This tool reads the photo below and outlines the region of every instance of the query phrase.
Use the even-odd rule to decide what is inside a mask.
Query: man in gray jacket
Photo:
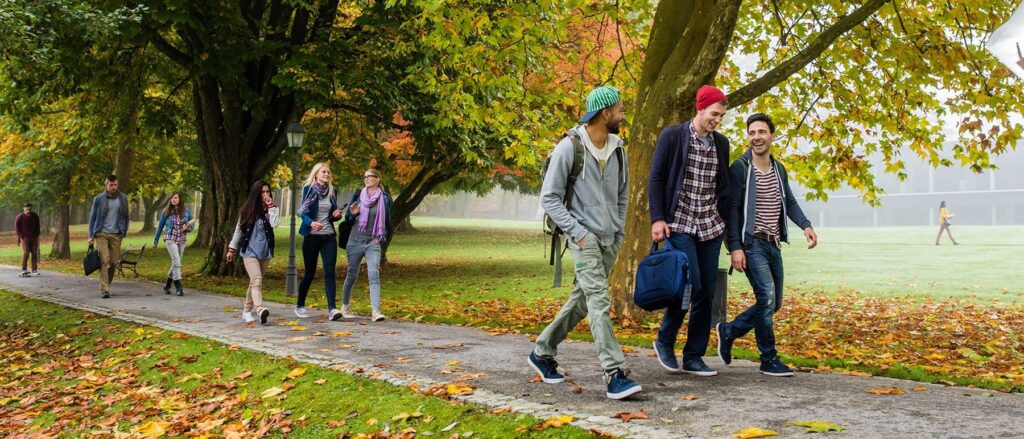
[[[105,180],[105,191],[94,198],[90,214],[88,234],[90,246],[95,244],[101,260],[101,267],[99,271],[101,298],[110,298],[109,286],[113,278],[116,265],[120,259],[121,240],[127,235],[129,222],[128,209],[128,199],[126,195],[118,190],[118,183],[116,175],[108,175]]]
[[[567,236],[567,245],[573,256],[576,276],[574,290],[552,323],[537,337],[535,349],[529,355],[528,362],[545,383],[562,383],[565,377],[557,371],[557,346],[584,317],[588,317],[591,331],[605,375],[608,398],[622,399],[641,391],[641,386],[627,377],[622,350],[615,337],[609,313],[610,303],[607,277],[623,239],[628,190],[628,165],[621,139],[616,135],[624,118],[623,104],[617,89],[603,85],[590,92],[587,99],[587,112],[580,121],[585,123],[574,128],[554,147],[541,190],[541,206]],[[566,200],[567,186],[576,160],[584,161],[575,181],[570,199]]]

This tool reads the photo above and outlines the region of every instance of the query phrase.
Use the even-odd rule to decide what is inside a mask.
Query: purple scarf
[[[382,240],[384,235],[386,214],[385,203],[380,202],[383,191],[379,186],[376,191],[372,196],[368,193],[368,189],[364,187],[361,191],[359,197],[360,206],[359,229],[362,233],[366,233],[368,222],[368,216],[369,209],[375,205],[378,207],[376,216],[372,231],[372,238],[375,240]]]
[[[315,203],[319,203],[320,199],[327,196],[329,187],[325,184],[321,183],[318,181],[314,181],[312,185],[304,198],[303,198],[301,207],[297,214],[301,216],[310,212],[310,207]]]

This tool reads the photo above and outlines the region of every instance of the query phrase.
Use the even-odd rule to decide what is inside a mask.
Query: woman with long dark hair
[[[249,194],[240,211],[237,223],[225,257],[228,262],[232,261],[236,253],[242,257],[244,266],[249,276],[249,286],[243,308],[242,318],[247,323],[259,320],[260,324],[266,324],[270,311],[262,305],[262,280],[273,254],[274,246],[274,228],[279,225],[278,208],[274,205],[270,186],[261,179],[252,184]]]
[[[175,192],[171,196],[159,220],[159,226],[154,236],[153,247],[157,248],[159,236],[163,233],[163,241],[172,261],[163,290],[167,294],[171,294],[170,288],[173,282],[177,296],[183,296],[183,289],[181,281],[181,263],[187,239],[187,234],[192,231],[196,221],[193,217],[191,210],[186,207],[183,197],[179,192]]]
[[[368,169],[364,174],[364,188],[355,191],[350,202],[350,206],[346,211],[346,221],[354,221],[346,245],[348,264],[343,290],[343,299],[342,316],[346,318],[355,318],[349,307],[351,292],[359,273],[361,262],[365,257],[367,267],[372,311],[371,320],[377,322],[386,319],[381,310],[379,267],[382,248],[386,248],[392,232],[391,213],[391,198],[381,185],[380,173],[375,169]]]
[[[334,187],[331,183],[331,171],[328,164],[322,162],[315,164],[302,189],[302,201],[297,213],[303,219],[299,232],[303,237],[302,250],[304,265],[304,274],[300,283],[295,310],[296,317],[305,318],[310,317],[305,302],[317,268],[317,257],[322,257],[326,297],[328,304],[328,319],[339,320],[343,314],[336,308],[336,280],[335,275],[338,245],[334,223],[343,216],[337,205],[337,195]]]
[[[939,210],[940,228],[936,238],[935,245],[939,245],[943,231],[945,231],[954,245],[959,245],[952,235],[950,229],[951,223],[949,220],[956,216],[947,209],[945,200],[940,202]]]

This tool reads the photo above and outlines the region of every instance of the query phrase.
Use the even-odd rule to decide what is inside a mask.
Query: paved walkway
[[[492,335],[475,328],[417,323],[393,320],[372,324],[366,317],[342,322],[328,322],[324,311],[300,322],[310,330],[297,332],[279,324],[296,320],[290,305],[270,303],[271,319],[267,326],[247,327],[236,312],[224,312],[225,307],[241,308],[240,298],[187,289],[184,297],[164,295],[156,283],[116,280],[111,287],[113,299],[100,299],[97,279],[45,271],[41,277],[21,278],[14,267],[0,265],[0,287],[32,297],[133,322],[149,324],[279,356],[286,355],[400,385],[444,383],[461,374],[486,373],[470,381],[479,389],[465,401],[546,417],[573,413],[576,425],[629,437],[726,437],[748,426],[776,430],[784,437],[805,437],[802,428],[784,425],[788,422],[825,420],[845,426],[845,431],[827,436],[858,438],[954,437],[1024,437],[1024,395],[965,388],[954,388],[886,378],[857,377],[830,373],[798,373],[794,378],[773,378],[759,374],[755,363],[738,360],[727,368],[714,356],[705,360],[721,374],[705,378],[670,374],[659,367],[649,348],[626,354],[629,366],[645,390],[637,399],[619,402],[606,399],[594,345],[586,342],[568,342],[560,348],[559,362],[574,384],[550,385],[530,382],[533,373],[524,361],[533,345],[524,335]],[[616,413],[644,410],[651,419],[624,423],[611,417]],[[882,396],[865,393],[867,389],[897,387],[907,392],[902,396]],[[352,332],[346,337],[316,336],[337,331]],[[694,400],[682,399],[687,395],[696,395]],[[448,366],[455,359],[460,364]]]

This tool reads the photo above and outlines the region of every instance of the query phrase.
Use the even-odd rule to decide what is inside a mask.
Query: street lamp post
[[[286,271],[286,297],[295,297],[297,288],[297,271],[295,261],[296,225],[296,206],[298,202],[297,176],[298,168],[299,154],[304,138],[305,131],[301,125],[297,120],[293,120],[287,127],[287,139],[288,145],[293,153],[291,192],[291,212],[289,254],[288,265]]]

